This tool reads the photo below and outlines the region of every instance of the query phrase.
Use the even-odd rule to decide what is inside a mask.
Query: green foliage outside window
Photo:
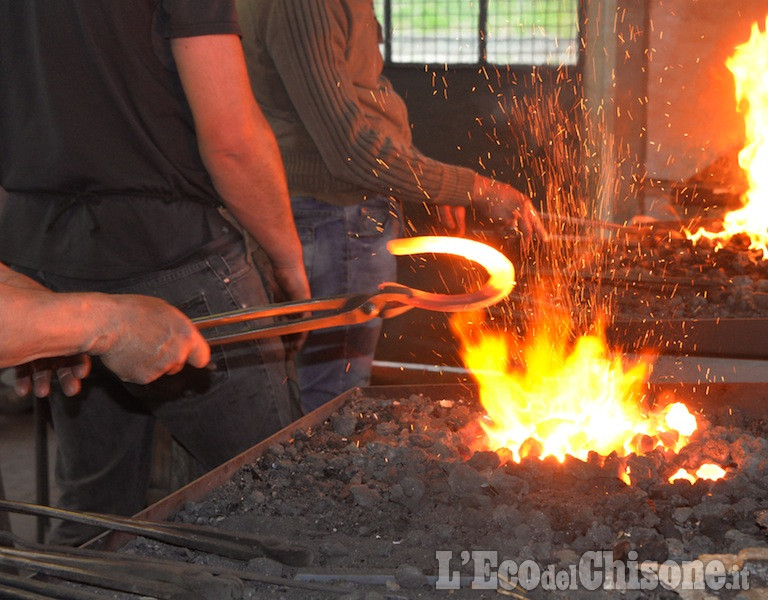
[[[374,0],[376,12],[383,24],[386,7],[390,10],[391,20],[388,24],[391,34],[391,43],[401,54],[411,52],[416,63],[423,54],[425,59],[440,61],[440,47],[445,54],[445,61],[473,62],[478,61],[481,44],[486,44],[488,62],[574,62],[578,41],[579,0]],[[425,55],[419,48],[429,48]]]
[[[503,29],[510,35],[520,35],[525,31],[541,31],[554,35],[561,35],[566,32],[576,35],[578,31],[578,0],[489,0],[489,24],[499,29]],[[451,2],[450,0],[425,1],[403,0],[391,0],[393,28],[416,31],[423,33],[432,33],[443,30],[449,30],[457,25],[457,16],[461,20],[460,25],[476,26],[480,4],[477,0]],[[377,15],[383,14],[385,0],[375,0]]]

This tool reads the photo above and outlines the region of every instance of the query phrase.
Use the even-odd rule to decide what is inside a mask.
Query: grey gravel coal
[[[574,577],[583,553],[605,552],[616,560],[655,561],[687,561],[706,553],[736,553],[746,547],[768,547],[765,527],[768,520],[768,443],[760,431],[747,431],[732,425],[738,421],[731,413],[727,426],[719,425],[716,413],[692,438],[692,450],[676,455],[631,456],[628,461],[637,480],[630,486],[616,478],[616,457],[602,465],[597,461],[524,459],[522,463],[503,462],[496,453],[470,451],[468,435],[482,412],[473,396],[445,398],[418,394],[390,399],[362,393],[352,396],[325,422],[297,431],[290,442],[275,445],[200,502],[187,504],[171,519],[275,536],[311,546],[316,552],[315,564],[299,569],[251,560],[250,568],[291,577],[342,578],[335,585],[351,598],[499,598],[496,590],[468,590],[480,551],[531,569]],[[577,581],[568,589],[544,588],[544,580],[531,590],[517,589],[518,598],[678,598],[677,594],[660,586],[646,591],[585,590]],[[697,453],[717,460],[728,470],[725,480],[667,483],[667,478],[681,466],[692,462]],[[246,598],[319,599],[342,597],[329,593],[246,582]],[[161,556],[180,552],[154,542],[135,540],[124,551]],[[462,584],[458,590],[436,590],[435,581]],[[215,559],[187,551],[188,560],[201,563]],[[737,598],[737,590],[712,592],[716,598]],[[766,585],[755,576],[750,582],[754,588]]]
[[[677,231],[658,231],[635,238],[616,238],[584,261],[590,265],[584,276],[588,280],[599,277],[610,296],[615,317],[638,317],[658,319],[760,317],[768,315],[768,260],[764,260],[762,249],[751,249],[747,234],[736,234],[717,252],[712,241],[702,238],[696,244]]]

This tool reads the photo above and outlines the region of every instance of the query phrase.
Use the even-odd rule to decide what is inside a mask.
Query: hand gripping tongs
[[[375,318],[389,318],[403,313],[415,307],[439,312],[455,312],[481,308],[494,304],[507,296],[515,285],[513,265],[504,254],[480,242],[461,238],[434,236],[422,236],[392,240],[387,245],[388,252],[396,256],[426,253],[446,254],[463,257],[479,263],[489,274],[488,280],[479,290],[461,294],[439,294],[411,288],[402,284],[387,282],[380,284],[378,292],[371,294],[358,294],[280,303],[254,308],[249,308],[193,319],[193,323],[201,330],[270,318],[269,322],[251,324],[248,330],[225,333],[218,331],[205,335],[210,345],[240,342],[260,338],[285,335],[331,327],[359,324]],[[275,321],[274,317],[298,317]]]

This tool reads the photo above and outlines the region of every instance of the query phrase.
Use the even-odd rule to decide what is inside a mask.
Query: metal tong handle
[[[192,322],[201,330],[274,317],[289,317],[299,315],[296,319],[276,321],[259,325],[243,331],[209,335],[205,336],[209,344],[213,345],[238,342],[274,336],[287,335],[321,328],[356,324],[364,322],[378,316],[382,306],[377,295],[358,294],[350,296],[342,296],[303,301],[295,301],[273,304],[263,307],[249,308],[193,319]]]
[[[372,294],[359,294],[272,304],[264,307],[249,308],[193,319],[194,323],[200,330],[276,317],[299,317],[294,319],[253,326],[247,330],[206,336],[207,341],[212,345],[245,341],[266,337],[277,336],[330,327],[360,324],[376,317],[387,318],[401,314],[414,307],[441,312],[452,312],[483,308],[496,303],[508,295],[515,285],[514,267],[505,255],[486,244],[474,240],[441,236],[420,236],[393,240],[387,243],[388,252],[396,256],[430,253],[458,256],[478,262],[489,273],[489,278],[481,289],[463,294],[439,294],[411,288],[394,282],[386,282],[379,285],[379,292]]]

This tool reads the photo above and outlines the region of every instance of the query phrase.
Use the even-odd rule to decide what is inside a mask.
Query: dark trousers
[[[385,197],[375,196],[362,203],[348,206],[335,206],[312,197],[296,196],[291,199],[294,218],[303,248],[305,265],[313,297],[323,297],[357,293],[375,293],[380,283],[396,280],[396,259],[386,249],[387,242],[397,237],[401,226],[399,205]],[[373,358],[382,327],[381,319],[374,319],[363,324],[312,331],[296,359],[301,391],[301,403],[304,411],[308,413],[353,387],[370,385]]]
[[[297,413],[297,387],[280,338],[272,338],[214,348],[210,368],[200,370],[189,367],[177,375],[167,376],[148,386],[126,385],[97,364],[77,398],[64,398],[60,393],[51,397],[51,411],[58,447],[55,475],[62,494],[59,503],[62,508],[127,515],[134,514],[144,507],[149,481],[154,424],[157,418],[206,470],[212,469],[290,423]],[[88,281],[40,273],[28,273],[55,291],[96,291],[150,295],[163,298],[191,317],[201,316],[271,303],[271,297],[260,274],[246,257],[246,247],[240,239],[208,256],[197,257],[183,265],[123,281]],[[61,523],[52,530],[51,543],[75,544],[89,539],[97,530],[73,523]]]
[[[10,523],[8,513],[4,511],[0,511],[0,531],[11,532]],[[2,477],[2,472],[0,472],[0,500],[5,500],[5,495]],[[0,546],[8,545],[1,540],[0,540]]]

